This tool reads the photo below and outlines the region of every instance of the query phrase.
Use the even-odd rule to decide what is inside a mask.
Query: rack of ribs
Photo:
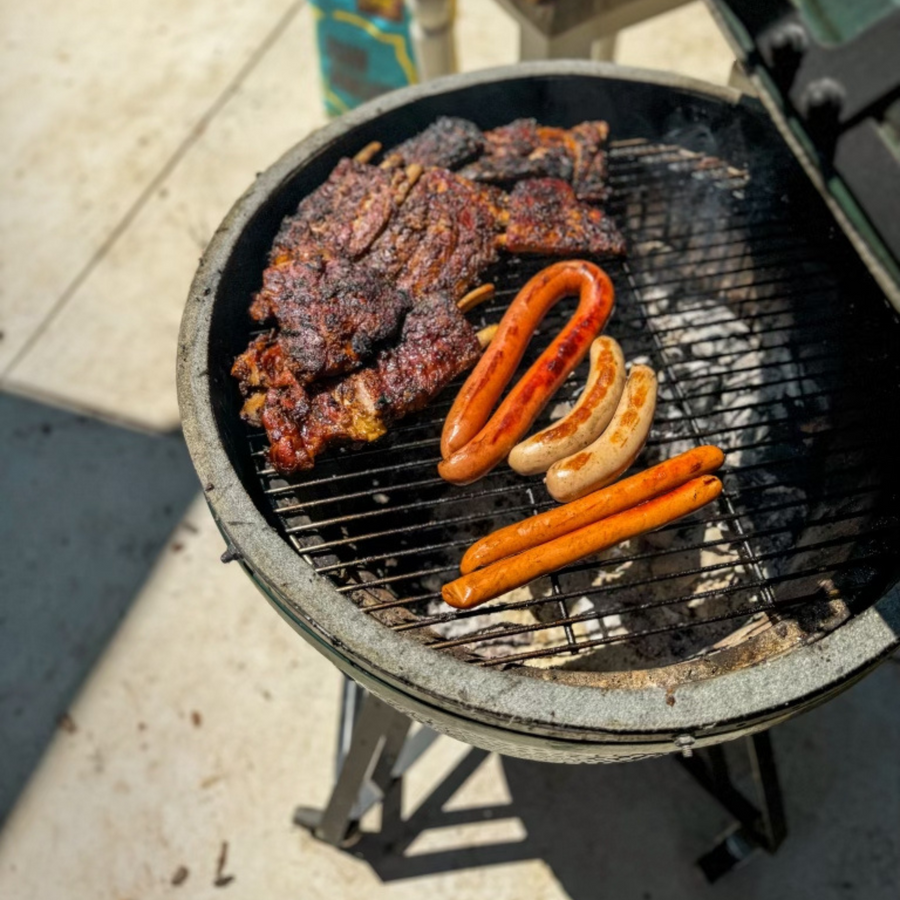
[[[295,213],[285,219],[274,241],[269,260],[273,266],[290,259],[317,259],[322,255],[356,258],[365,252],[387,224],[421,174],[421,166],[388,169],[368,165],[346,157],[340,161],[324,183],[301,201]]]
[[[386,188],[391,175],[374,167],[346,166],[341,162],[321,192],[315,192],[302,202],[297,214],[279,231],[262,284],[251,305],[250,315],[262,324],[273,320],[278,329],[266,339],[279,345],[281,361],[300,385],[348,372],[360,367],[387,340],[395,335],[409,310],[424,297],[439,291],[458,301],[498,255],[496,240],[503,212],[499,204],[504,195],[494,187],[474,184],[440,168],[416,173],[417,181],[411,185],[409,177]],[[233,372],[248,389],[260,386],[253,372],[261,367],[255,356],[263,350],[257,340],[237,359]],[[333,197],[351,195],[362,212],[357,220],[349,216],[345,207],[334,210]],[[360,184],[372,183],[377,199],[369,203],[361,202]]]
[[[325,182],[301,201],[295,214],[285,220],[274,241],[261,287],[249,308],[252,317],[270,329],[252,340],[231,369],[246,399],[241,415],[268,431],[271,463],[285,474],[312,467],[316,455],[337,442],[376,440],[391,422],[425,405],[450,381],[471,366],[479,353],[475,331],[455,305],[499,256],[498,251],[550,253],[624,253],[624,240],[602,211],[583,202],[582,195],[601,196],[605,191],[605,122],[584,123],[572,129],[546,128],[524,119],[484,134],[467,120],[443,117],[418,135],[390,150],[378,166],[356,159],[342,159]],[[498,185],[515,184],[510,195]]]
[[[485,136],[475,124],[462,118],[442,116],[418,134],[393,148],[386,156],[382,166],[386,168],[416,164],[426,167],[440,167],[452,170],[480,156],[484,149]]]
[[[512,253],[539,253],[551,255],[572,255],[581,253],[623,255],[625,251],[624,238],[613,221],[600,208],[579,202],[572,186],[561,179],[545,178],[519,182],[511,192],[508,202],[508,223],[505,236],[505,249]]]
[[[386,279],[418,297],[438,291],[446,291],[452,299],[459,300],[475,283],[481,273],[498,259],[498,238],[506,218],[504,193],[493,186],[475,184],[446,169],[432,168],[423,173],[400,208],[371,247],[365,261]]]

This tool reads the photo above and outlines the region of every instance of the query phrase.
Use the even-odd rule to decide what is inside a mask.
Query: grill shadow
[[[365,832],[352,850],[384,883],[517,862],[540,861],[571,900],[591,900],[598,896],[694,898],[711,890],[694,862],[732,829],[730,818],[672,757],[612,766],[572,766],[500,757],[494,782],[480,781],[484,794],[466,792],[466,783],[493,761],[487,752],[472,747],[402,821],[392,817],[379,834]],[[790,830],[782,850],[750,866],[733,871],[715,886],[715,896],[727,899],[752,896],[793,897],[802,881],[804,896],[893,898],[900,844],[894,822],[900,798],[891,786],[900,733],[889,721],[900,672],[900,665],[886,665],[853,690],[807,715],[771,730]],[[737,789],[749,794],[753,775],[738,742],[722,745]],[[426,834],[443,835],[439,849],[427,849]],[[835,853],[822,856],[822,846],[836,847]],[[399,797],[390,800],[399,809]]]
[[[0,395],[0,671],[0,819],[2,823],[57,728],[71,730],[79,726],[66,711],[162,554],[181,552],[186,531],[175,530],[200,487],[180,434],[146,435],[14,396]]]

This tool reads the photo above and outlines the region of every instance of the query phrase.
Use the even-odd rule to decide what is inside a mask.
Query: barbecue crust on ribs
[[[263,283],[250,308],[251,315],[260,322],[275,321],[279,330],[273,340],[280,349],[282,361],[300,385],[355,370],[396,333],[408,311],[418,300],[435,292],[446,292],[450,299],[458,300],[497,257],[496,240],[502,217],[502,192],[490,186],[474,184],[442,168],[425,172],[400,205],[391,194],[391,214],[383,225],[385,205],[382,201],[386,172],[372,182],[380,201],[363,205],[363,223],[372,210],[377,221],[361,229],[345,215],[321,222],[313,216],[332,207],[335,195],[357,194],[356,186],[369,182],[366,166],[339,164],[340,174],[300,204],[297,215],[282,228],[272,264],[263,273]],[[258,372],[266,368],[256,355],[273,351],[254,342],[236,362],[232,372],[252,390]],[[342,247],[361,246],[360,234],[371,235],[377,227],[384,230],[365,253],[352,260],[338,254]]]
[[[608,198],[609,190],[607,183],[608,171],[607,155],[605,147],[609,131],[608,124],[604,121],[586,121],[570,129],[569,134],[574,144],[572,186],[577,197],[583,201],[601,202]]]
[[[424,172],[386,228],[372,246],[366,260],[369,265],[400,288],[409,291],[415,298],[438,291],[446,291],[454,299],[459,299],[476,281],[480,273],[497,259],[497,237],[505,217],[505,194],[491,186],[475,184],[447,170],[436,168]]]
[[[293,375],[300,384],[354,370],[371,356],[381,343],[395,334],[413,302],[411,295],[382,277],[368,266],[340,259],[322,259],[317,262],[288,261],[268,268],[264,273],[263,286],[250,312],[257,317],[274,318],[280,327],[275,338]],[[241,372],[260,367],[247,356],[259,352],[254,342],[239,358],[232,373],[241,378]],[[266,300],[263,317],[262,296]]]
[[[481,353],[475,330],[446,295],[435,294],[423,299],[405,318],[398,345],[380,351],[370,365],[340,379],[327,380],[305,388],[289,382],[266,392],[260,419],[271,442],[270,459],[278,471],[287,474],[311,468],[316,456],[332,445],[359,441],[368,442],[381,437],[391,423],[424,407],[454,378],[472,366]]]
[[[425,167],[438,167],[453,169],[472,160],[482,152],[484,145],[484,136],[479,128],[472,122],[462,118],[442,116],[420,133],[393,148],[386,157],[384,165],[390,167],[415,163]]]
[[[541,126],[533,119],[520,119],[485,133],[485,146],[483,155],[462,169],[460,174],[473,180],[505,184],[527,179],[548,177],[561,179],[571,183],[579,199],[594,201],[604,200],[607,194],[606,181],[607,167],[605,145],[608,134],[608,124],[602,121],[583,122],[571,129]]]
[[[270,263],[277,265],[290,260],[319,258],[323,255],[355,258],[365,252],[387,224],[415,181],[420,168],[387,170],[345,158],[341,160],[324,183],[301,201],[296,212],[285,220],[275,239],[270,255]]]
[[[275,240],[261,286],[250,307],[250,315],[259,322],[275,321],[281,329],[279,338],[296,378],[302,383],[352,370],[372,355],[379,343],[396,333],[413,298],[369,268],[351,261],[364,254],[403,202],[420,170],[408,169],[391,172],[343,158],[324,184],[301,201],[295,214],[285,220]],[[234,374],[254,367],[252,360],[244,359]],[[246,353],[254,353],[253,344]]]
[[[562,180],[546,178],[523,181],[516,185],[509,197],[509,220],[506,232],[506,249],[513,253],[537,253],[567,255],[583,253],[624,255],[626,247],[624,238],[612,220],[599,208],[579,202],[571,186]]]

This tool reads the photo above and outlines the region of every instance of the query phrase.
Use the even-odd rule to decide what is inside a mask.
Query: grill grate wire
[[[625,232],[631,252],[625,261],[600,260],[617,286],[616,310],[605,332],[619,339],[629,362],[645,361],[659,372],[660,394],[653,432],[635,470],[701,443],[717,443],[726,454],[721,498],[694,516],[566,569],[477,610],[452,611],[440,602],[440,585],[456,576],[460,556],[474,540],[493,529],[554,506],[539,478],[524,479],[503,466],[465,489],[448,485],[436,473],[441,424],[459,385],[452,385],[424,411],[397,424],[388,436],[370,447],[341,449],[322,457],[305,477],[284,480],[266,462],[264,433],[248,433],[259,477],[286,539],[341,592],[392,629],[482,665],[622,666],[624,646],[633,666],[704,653],[750,618],[790,613],[828,593],[858,606],[874,599],[895,562],[897,477],[883,449],[890,425],[877,412],[897,403],[896,323],[875,297],[849,297],[821,236],[797,225],[803,206],[765,167],[765,160],[750,160],[746,170],[671,145],[626,140],[610,152],[611,213]],[[551,260],[510,258],[492,274],[498,296],[469,315],[478,328],[497,320],[523,282]],[[575,306],[566,300],[551,311],[522,363],[523,372]],[[586,377],[587,362],[564,385],[535,427],[544,427],[554,408],[577,397]],[[858,315],[865,301],[880,315]]]

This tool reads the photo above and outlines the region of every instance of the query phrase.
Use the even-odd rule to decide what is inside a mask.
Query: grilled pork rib
[[[538,253],[555,255],[598,254],[624,255],[626,242],[614,222],[599,208],[579,202],[571,185],[559,179],[545,178],[518,182],[509,197],[509,218],[506,234],[506,249],[513,253]]]
[[[285,220],[275,239],[270,255],[270,263],[275,265],[288,260],[317,260],[323,255],[356,258],[366,251],[384,228],[403,201],[421,171],[419,167],[391,170],[382,169],[345,158],[341,160],[324,183],[301,201],[296,212]]]
[[[475,330],[446,295],[435,294],[423,299],[405,318],[398,345],[380,351],[370,365],[341,378],[319,382],[305,390],[295,383],[269,388],[260,417],[271,442],[270,459],[278,471],[287,474],[311,468],[316,456],[332,445],[356,441],[372,441],[383,435],[391,423],[426,406],[449,382],[472,366],[481,353]]]
[[[416,298],[444,290],[456,301],[475,284],[481,272],[498,259],[497,240],[505,214],[503,208],[505,195],[494,187],[475,184],[447,170],[434,168],[423,174],[366,256],[367,264],[401,289],[407,290]]]
[[[367,361],[386,340],[394,336],[408,311],[423,297],[442,291],[452,300],[460,299],[486,267],[497,260],[497,236],[502,214],[503,193],[492,187],[474,184],[440,168],[425,172],[400,205],[392,194],[389,214],[383,201],[365,206],[360,227],[343,215],[324,222],[309,218],[312,210],[330,210],[335,193],[349,193],[357,175],[367,176],[356,163],[352,169],[339,165],[343,174],[326,182],[320,198],[317,191],[303,201],[296,220],[283,227],[272,255],[276,261],[264,271],[262,287],[251,305],[251,315],[260,322],[274,320],[279,327],[275,339],[294,378],[302,384],[352,371]],[[233,374],[251,387],[243,374],[261,367],[252,357],[263,350],[254,341],[237,362]],[[351,261],[350,246],[362,246],[361,234],[365,234],[368,252]],[[380,236],[370,240],[377,227],[365,217],[374,208]],[[375,179],[376,193],[381,194],[385,182]]]
[[[440,167],[448,169],[454,169],[476,158],[483,151],[485,139],[482,132],[475,124],[462,118],[442,116],[420,133],[392,149],[385,159],[385,167],[393,167],[399,165],[417,164],[427,167]]]
[[[342,259],[320,260],[316,263],[292,261],[269,267],[264,274],[264,286],[257,296],[252,312],[259,319],[260,298],[265,297],[265,319],[273,318],[279,326],[275,338],[295,379],[302,384],[337,375],[358,367],[371,357],[381,343],[395,335],[413,303],[413,297],[409,292],[387,280],[364,263],[358,264]],[[247,365],[254,365],[246,356],[258,352],[254,341],[241,357]]]
[[[608,134],[608,124],[602,121],[584,122],[570,129],[541,126],[533,119],[520,119],[486,133],[484,154],[462,169],[460,174],[473,180],[503,184],[513,183],[525,179],[550,177],[564,180],[571,183],[578,199],[597,202],[606,198],[606,181],[607,167],[605,145]]]

